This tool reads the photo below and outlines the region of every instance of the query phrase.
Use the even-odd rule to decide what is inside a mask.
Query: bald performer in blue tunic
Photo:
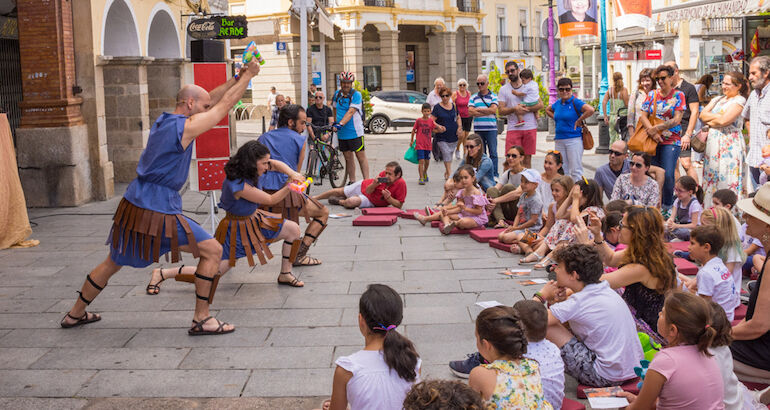
[[[107,241],[111,249],[106,259],[88,274],[74,305],[60,323],[65,329],[101,320],[100,314],[85,311],[87,307],[106,285],[111,276],[124,266],[143,268],[158,261],[161,256],[171,251],[173,263],[179,261],[180,251],[190,253],[199,260],[195,277],[196,304],[189,335],[225,334],[235,330],[234,326],[220,321],[209,314],[209,304],[211,285],[217,272],[223,247],[194,221],[182,215],[182,201],[179,191],[187,180],[190,166],[193,141],[218,123],[241,98],[251,78],[259,73],[259,63],[251,62],[240,73],[240,79],[232,78],[209,93],[197,85],[186,85],[178,92],[176,108],[173,113],[163,113],[152,127],[146,147],[141,156],[137,169],[137,178],[131,182],[114,216],[112,229]]]

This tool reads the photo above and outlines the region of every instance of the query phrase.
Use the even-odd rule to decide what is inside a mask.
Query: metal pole
[[[601,0],[601,25],[600,29],[601,41],[601,78],[599,94],[599,99],[601,102],[608,90],[608,64],[606,26],[606,21],[607,17],[606,10],[606,0]]]
[[[553,0],[549,0],[548,3],[549,11],[548,34],[549,62],[549,105],[554,103],[558,97],[557,96],[555,75],[554,34]]]
[[[586,98],[586,91],[584,85],[584,50],[585,49],[581,48],[579,50],[580,54],[579,59],[579,68],[580,78],[579,82],[580,86],[580,90],[579,98],[584,99]]]
[[[327,75],[326,65],[325,42],[326,37],[319,29],[320,41],[320,55],[321,77],[321,89],[325,95],[330,95],[326,87],[327,83],[326,79]]]
[[[298,2],[300,17],[300,52],[301,84],[301,94],[300,99],[302,107],[308,107],[308,99],[307,95],[308,91],[308,36],[307,27],[308,23],[307,14],[307,0],[299,0]]]

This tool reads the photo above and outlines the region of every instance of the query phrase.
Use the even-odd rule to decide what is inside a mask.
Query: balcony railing
[[[490,36],[486,35],[482,35],[481,37],[482,43],[482,52],[490,52],[491,50],[491,41]]]
[[[457,7],[460,12],[478,13],[480,9],[479,4],[479,0],[457,0]]]
[[[379,7],[384,7],[393,8],[395,5],[395,0],[364,0],[364,5],[366,6]]]
[[[497,52],[511,52],[512,50],[512,36],[498,36],[496,37],[497,41]]]
[[[519,46],[518,51],[525,52],[539,52],[541,47],[540,46],[540,37],[519,37]]]

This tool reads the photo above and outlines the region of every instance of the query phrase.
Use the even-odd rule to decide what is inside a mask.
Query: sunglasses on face
[[[449,94],[445,95],[441,95],[442,98],[446,98],[451,97],[451,95],[447,95]]]
[[[634,167],[641,169],[645,166],[645,164],[640,162],[631,162],[631,165]]]
[[[323,99],[323,97],[321,96],[316,96],[315,99]]]
[[[486,84],[486,82],[477,82],[477,84],[476,82],[477,86],[482,86]]]
[[[622,156],[626,154],[618,151],[610,150],[609,154],[612,156]]]
[[[460,87],[465,87],[468,85],[466,84],[459,84]]]
[[[558,91],[563,92],[567,92],[571,91],[571,88],[558,88]]]
[[[666,80],[666,79],[670,77],[666,76],[658,76],[660,77],[656,77],[655,80],[659,82],[662,81]]]
[[[516,154],[506,154],[506,157],[509,158],[517,158],[520,156]]]
[[[465,148],[466,150],[475,148],[478,146],[474,145],[465,145]]]

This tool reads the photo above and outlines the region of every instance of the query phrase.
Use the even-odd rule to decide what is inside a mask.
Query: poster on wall
[[[615,22],[617,30],[622,30],[631,27],[649,28],[652,21],[651,16],[652,7],[651,6],[651,0],[616,0],[614,9],[615,11]]]
[[[597,35],[598,31],[597,26],[597,7],[596,0],[557,0],[557,7],[559,18],[559,28],[562,38],[578,35]],[[635,0],[627,0],[630,2]]]
[[[415,55],[414,51],[408,50],[410,51],[406,51],[406,83],[415,83]]]
[[[318,46],[313,46],[311,54],[311,68],[312,84],[317,86],[321,86],[322,82],[322,69],[320,47],[316,48]]]

